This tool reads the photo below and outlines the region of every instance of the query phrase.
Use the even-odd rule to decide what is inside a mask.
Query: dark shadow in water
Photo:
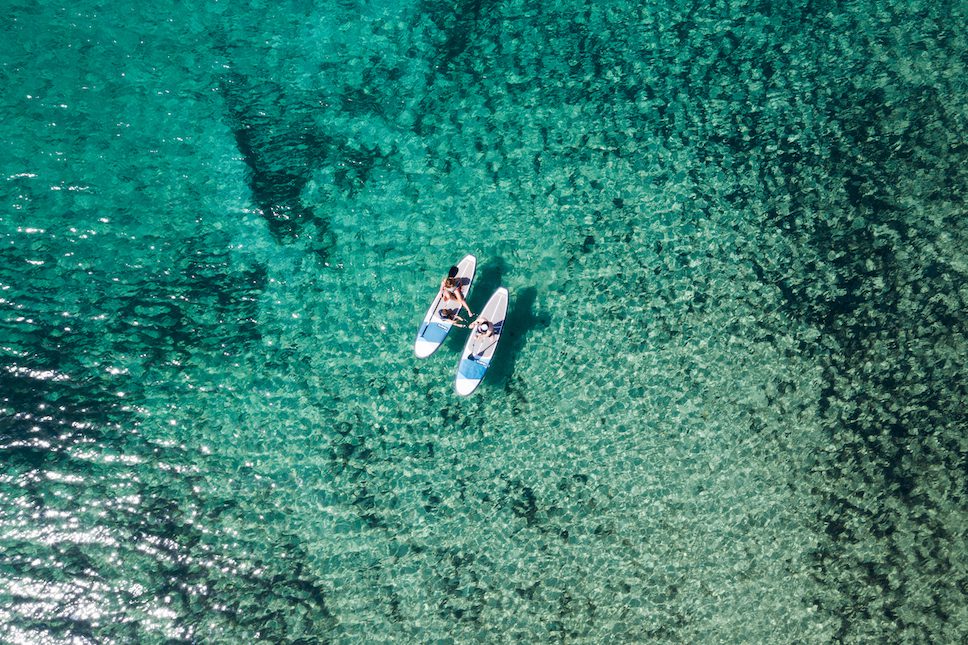
[[[476,312],[483,307],[496,289],[501,286],[502,279],[507,270],[507,266],[503,258],[497,257],[484,264],[478,271],[468,303]]]
[[[309,110],[301,105],[289,115],[278,106],[294,101],[281,86],[265,83],[260,85],[241,74],[227,71],[219,81],[219,91],[225,103],[227,123],[233,133],[237,147],[249,171],[247,177],[254,201],[275,237],[281,242],[288,243],[308,235],[312,241],[309,247],[322,259],[328,258],[334,243],[328,220],[303,203],[302,194],[313,169],[348,147],[345,143],[317,131],[311,120]],[[335,182],[344,190],[355,188],[355,182],[363,183],[380,156],[369,151],[342,155],[351,169],[337,173]]]

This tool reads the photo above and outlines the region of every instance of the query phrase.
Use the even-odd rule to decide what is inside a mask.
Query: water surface
[[[962,642],[966,637],[966,362],[968,51],[965,2],[841,3],[346,2],[158,3],[114,7],[85,1],[64,8],[48,2],[11,4],[2,62],[0,266],[0,638],[12,642],[657,642],[684,643]],[[412,338],[442,273],[467,251],[481,261],[470,304],[479,308],[498,284],[512,291],[507,333],[482,389],[465,401],[451,391],[461,334],[424,362],[412,357]]]

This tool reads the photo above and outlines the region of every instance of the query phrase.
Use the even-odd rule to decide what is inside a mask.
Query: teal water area
[[[968,639],[966,304],[968,297],[968,5],[964,2],[446,2],[56,3],[7,3],[0,111],[0,640],[13,643],[250,642],[352,642],[959,643]],[[453,379],[464,335],[455,330],[435,356],[419,362],[411,352],[416,329],[444,271],[467,251],[481,260],[470,303],[478,308],[501,283],[513,294],[505,335],[483,386],[468,400],[454,396]]]

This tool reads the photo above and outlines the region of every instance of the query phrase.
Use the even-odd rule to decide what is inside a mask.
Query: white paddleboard
[[[470,333],[459,360],[455,388],[458,394],[464,396],[471,394],[480,384],[492,360],[503,331],[509,302],[509,291],[501,286],[492,295],[480,313],[477,320],[486,320],[491,324],[494,334],[490,335],[478,333],[475,325],[471,325]]]
[[[443,294],[438,292],[426,314],[420,326],[415,342],[414,350],[417,358],[425,358],[434,353],[443,342],[453,325],[450,321],[442,319],[439,314],[440,309],[443,304]],[[461,293],[466,301],[469,290],[476,271],[476,256],[468,254],[457,265],[458,271],[456,275]],[[450,302],[447,308],[462,308],[455,302]],[[465,310],[462,317],[467,318]]]

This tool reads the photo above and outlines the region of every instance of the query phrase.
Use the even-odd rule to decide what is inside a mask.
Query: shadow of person
[[[503,258],[498,257],[489,261],[483,265],[475,279],[473,287],[473,301],[479,305],[474,311],[478,311],[487,301],[496,289],[501,286],[503,276],[506,272],[506,264]]]

